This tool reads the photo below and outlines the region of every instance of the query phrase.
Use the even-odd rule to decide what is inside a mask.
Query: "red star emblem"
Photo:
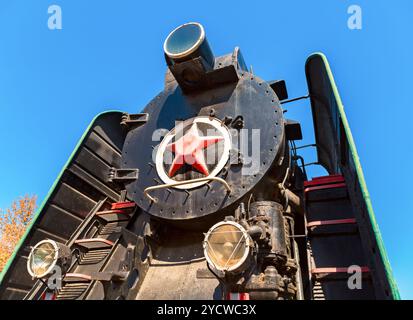
[[[198,131],[197,124],[193,123],[190,129],[186,133],[185,135],[175,142],[167,145],[166,149],[174,153],[175,157],[171,165],[168,173],[171,178],[185,163],[188,164],[206,176],[208,176],[209,172],[205,160],[203,148],[204,149],[224,139],[220,136],[200,136]]]

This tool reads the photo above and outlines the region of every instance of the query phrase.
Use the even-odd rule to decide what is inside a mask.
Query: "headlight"
[[[40,279],[45,277],[51,274],[55,266],[58,265],[62,269],[62,273],[66,271],[69,266],[71,262],[71,254],[70,249],[66,246],[52,240],[43,240],[35,245],[32,249],[29,255],[27,263],[27,269],[30,275],[34,278]]]
[[[193,59],[198,57],[202,57],[204,61],[208,64],[210,68],[213,68],[215,59],[211,49],[206,38],[204,29],[201,24],[194,22],[190,22],[180,26],[171,32],[166,39],[164,43],[164,51],[167,58],[168,65]]]
[[[196,50],[201,45],[205,38],[205,33],[204,29],[201,24],[193,22],[194,23],[188,23],[180,26],[171,32],[165,41],[164,46],[164,50],[167,55],[172,58],[182,58],[188,55]]]
[[[206,235],[204,241],[204,254],[210,266],[221,273],[238,273],[244,271],[249,265],[250,259],[252,256],[252,250],[253,242],[245,229],[240,224],[230,221],[218,223],[211,228]]]

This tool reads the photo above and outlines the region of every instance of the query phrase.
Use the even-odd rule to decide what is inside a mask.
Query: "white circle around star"
[[[228,129],[223,122],[218,119],[206,116],[201,116],[189,119],[180,123],[167,134],[159,145],[157,150],[155,162],[158,175],[165,184],[172,184],[180,181],[173,179],[173,175],[185,162],[194,167],[206,177],[216,177],[226,164],[229,158],[231,146],[231,135]],[[223,141],[223,150],[217,162],[210,173],[205,165],[203,150],[220,141]],[[200,136],[197,127],[198,124],[207,124],[216,130],[219,135],[209,136]],[[168,172],[165,168],[164,163],[164,156],[166,149],[175,153],[174,160]],[[192,189],[206,184],[208,181],[203,182],[191,183],[173,187],[177,189]],[[180,137],[174,142],[172,142],[175,136]],[[191,164],[188,160],[189,156],[193,160]],[[189,128],[185,134],[182,133]]]

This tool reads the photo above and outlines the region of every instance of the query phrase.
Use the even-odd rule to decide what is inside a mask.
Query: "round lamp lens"
[[[184,57],[197,49],[203,41],[205,36],[203,27],[197,23],[189,23],[181,26],[176,29],[170,33],[165,42],[164,46],[164,50],[167,55],[174,58]]]
[[[56,263],[58,253],[58,249],[56,244],[49,240],[41,242],[34,247],[31,252],[28,261],[28,270],[31,275],[36,278],[41,278],[49,274],[53,268]]]
[[[250,251],[249,240],[249,236],[242,227],[234,223],[219,223],[210,229],[205,239],[205,254],[210,263],[218,270],[223,271],[233,271],[242,265],[248,256]]]

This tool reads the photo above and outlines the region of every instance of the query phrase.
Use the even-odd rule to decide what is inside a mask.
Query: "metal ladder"
[[[304,189],[306,209],[306,222],[308,245],[308,254],[310,258],[310,277],[312,284],[312,298],[316,300],[333,299],[374,299],[374,292],[371,280],[370,270],[367,264],[368,259],[365,255],[357,221],[349,198],[346,184],[343,175],[332,175],[313,179],[304,183]],[[357,271],[359,278],[351,278]]]

